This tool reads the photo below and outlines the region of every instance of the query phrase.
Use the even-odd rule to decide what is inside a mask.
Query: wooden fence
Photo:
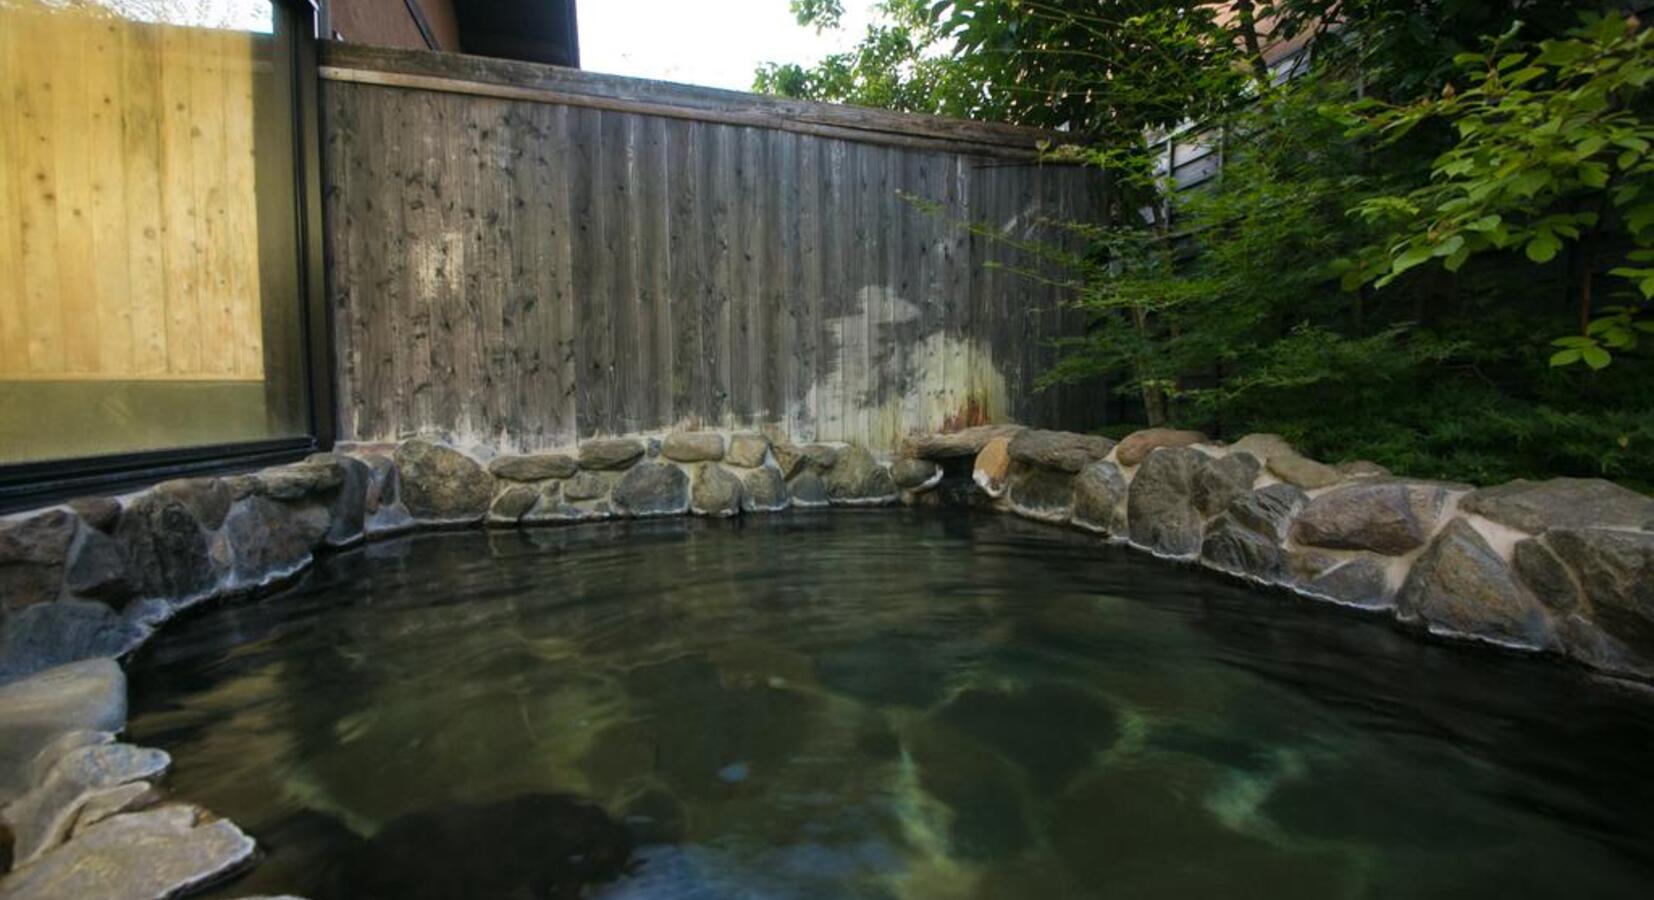
[[[1034,380],[1055,357],[1051,342],[1082,327],[1056,288],[1008,269],[1036,264],[1003,243],[974,236],[964,223],[984,222],[1023,240],[1062,240],[1052,221],[1088,217],[1098,201],[1095,171],[1040,163],[1032,147],[1042,134],[1015,128],[782,100],[471,57],[329,45],[323,53],[324,175],[330,293],[335,310],[342,438],[369,441],[427,433],[524,449],[562,446],[587,436],[680,427],[779,426],[800,439],[847,440],[888,448],[910,432],[1007,418],[1054,426],[1096,424],[1100,390],[1035,391]]]
[[[258,210],[255,194],[254,36],[243,32],[145,24],[76,8],[13,0],[0,4],[0,148],[0,379],[14,381],[105,380],[260,380],[263,376]]]

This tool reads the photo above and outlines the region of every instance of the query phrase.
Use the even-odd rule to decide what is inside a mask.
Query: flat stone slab
[[[219,880],[246,863],[254,852],[255,842],[229,820],[213,819],[197,806],[171,805],[148,811],[116,815],[86,829],[70,841],[0,880],[0,900],[62,900],[66,898],[97,898],[101,900],[152,900],[176,896]]]
[[[119,665],[112,659],[92,659],[60,666],[0,687],[0,806],[33,786],[29,766],[37,754],[59,736],[73,731],[116,732],[124,728],[127,710],[126,679]]]
[[[974,457],[992,440],[998,437],[1010,437],[1023,430],[1021,425],[985,425],[967,428],[954,432],[913,437],[904,441],[901,450],[902,455],[920,459],[939,460]]]
[[[1497,486],[1475,490],[1463,499],[1460,509],[1526,532],[1537,534],[1549,528],[1587,528],[1594,527],[1654,530],[1654,499],[1608,481],[1599,479],[1557,478],[1541,482],[1519,480]]]

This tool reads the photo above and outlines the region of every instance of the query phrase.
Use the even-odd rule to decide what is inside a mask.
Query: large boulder
[[[1128,492],[1128,485],[1118,466],[1109,462],[1094,462],[1083,468],[1073,480],[1073,522],[1081,527],[1106,534],[1117,534],[1123,529],[1124,521],[1122,508]]]
[[[1592,622],[1645,661],[1654,663],[1654,532],[1592,527],[1553,527],[1544,535],[1544,541],[1572,574],[1590,607]]]
[[[62,735],[74,732],[118,732],[125,727],[127,706],[126,679],[120,666],[114,659],[98,658],[75,662],[48,669],[0,687],[0,808],[34,785],[37,776],[31,771],[37,754]]]
[[[562,495],[564,499],[573,502],[596,500],[607,496],[612,486],[611,480],[614,476],[582,471],[562,483]]]
[[[121,504],[111,497],[90,496],[77,498],[68,502],[67,506],[80,517],[89,526],[103,533],[112,533],[118,521],[121,511]]]
[[[1073,515],[1076,476],[1063,471],[1024,465],[1014,466],[1010,481],[1008,496],[1013,511],[1028,518],[1052,522],[1067,522]]]
[[[134,590],[139,596],[178,599],[193,597],[205,592],[214,585],[217,576],[203,527],[184,503],[157,492],[147,492],[138,496],[123,513],[115,535],[127,560]]]
[[[1494,487],[1475,490],[1463,498],[1460,509],[1534,535],[1554,527],[1654,529],[1654,499],[1602,479],[1556,478],[1541,482],[1519,480]]]
[[[832,503],[858,505],[890,502],[896,499],[897,489],[888,470],[879,464],[866,449],[858,446],[848,446],[839,451],[833,464],[823,475],[822,479],[829,499]]]
[[[787,483],[792,504],[803,508],[826,506],[830,501],[826,486],[820,475],[811,468],[806,467],[791,478]]]
[[[330,523],[324,542],[328,546],[336,548],[351,546],[364,538],[366,533],[366,501],[369,484],[374,475],[365,462],[352,456],[339,453],[318,453],[305,460],[309,465],[335,468],[339,474],[339,486],[326,497]]]
[[[973,480],[989,497],[997,498],[1003,495],[1008,481],[1010,465],[1009,445],[1011,438],[1000,436],[988,440],[977,454],[973,464]]]
[[[1186,557],[1195,555],[1200,549],[1204,519],[1195,500],[1197,479],[1211,467],[1211,459],[1198,450],[1183,447],[1161,449],[1149,455],[1136,472],[1128,491],[1128,530],[1132,541],[1152,551],[1171,556]]]
[[[709,462],[701,465],[694,481],[691,499],[691,510],[698,515],[721,517],[736,516],[742,508],[743,486],[741,479],[717,463]]]
[[[773,455],[783,479],[790,479],[795,476],[810,460],[802,447],[788,443],[777,443],[771,449]]]
[[[770,448],[770,441],[765,435],[757,433],[737,433],[730,437],[724,460],[730,465],[745,468],[755,468],[763,465]]]
[[[748,512],[771,512],[785,509],[790,501],[786,484],[778,470],[770,467],[758,467],[745,472],[742,477],[743,487],[741,499],[742,510]]]
[[[120,613],[103,603],[94,601],[63,600],[58,602],[34,605],[8,616],[0,630],[0,684],[68,663],[99,657],[115,657],[131,651],[152,633],[152,626],[141,616],[135,616],[134,611],[144,611],[147,604],[135,604]]]
[[[1331,490],[1315,498],[1307,505],[1294,524],[1293,536],[1300,544],[1325,548],[1367,550],[1387,555],[1401,555],[1424,545],[1434,528],[1449,495],[1449,486],[1435,482],[1376,478],[1363,480]]]
[[[255,494],[237,502],[225,521],[224,534],[234,552],[233,575],[236,586],[259,585],[294,573],[311,561],[313,551],[323,543],[331,524],[327,508],[317,503],[285,503]]]
[[[1244,496],[1251,491],[1261,468],[1257,460],[1248,453],[1238,452],[1213,460],[1197,471],[1192,498],[1197,510],[1205,517],[1215,516],[1223,511],[1236,499]]]
[[[1261,461],[1269,472],[1284,481],[1307,490],[1329,487],[1345,480],[1346,476],[1334,468],[1305,457],[1280,435],[1259,433],[1247,435],[1231,445],[1232,450],[1249,453]]]
[[[1201,558],[1214,567],[1270,581],[1282,579],[1287,571],[1285,544],[1291,520],[1307,502],[1307,496],[1299,489],[1289,484],[1274,484],[1232,497],[1221,516],[1206,529],[1201,546]]]
[[[170,805],[147,811],[115,815],[80,832],[75,839],[8,875],[1,894],[8,900],[47,900],[51,898],[109,898],[113,900],[171,897],[189,893],[224,877],[251,860],[255,842],[228,820],[216,818],[193,806]]]
[[[70,547],[63,575],[64,586],[73,596],[101,600],[116,606],[122,603],[131,595],[132,582],[124,555],[115,539],[102,531],[91,528],[81,528]]]
[[[395,461],[400,473],[400,496],[409,513],[417,519],[442,523],[479,521],[486,513],[493,497],[493,479],[477,461],[455,449],[425,440],[410,440],[399,446],[395,453]]]
[[[578,452],[579,465],[584,469],[595,470],[614,470],[628,468],[645,453],[646,447],[641,441],[626,438],[590,440],[580,445]]]
[[[647,461],[634,465],[612,489],[611,499],[621,513],[636,517],[644,517],[682,514],[690,508],[690,489],[688,476],[676,466],[665,463]]]
[[[1151,428],[1134,432],[1120,441],[1115,451],[1115,459],[1122,466],[1133,467],[1141,464],[1153,450],[1162,447],[1182,447],[1210,441],[1204,433],[1198,431],[1161,428]]]
[[[21,519],[0,520],[0,609],[14,610],[31,604],[52,601],[60,595],[63,576],[63,569],[77,526],[77,516],[65,510],[50,510]]]
[[[541,500],[542,492],[533,485],[519,482],[505,482],[492,501],[488,515],[489,521],[500,523],[514,523],[519,521]],[[556,492],[557,482],[548,482]],[[556,501],[555,495],[552,502]]]
[[[14,863],[27,866],[66,840],[89,807],[108,807],[111,802],[131,804],[152,795],[145,784],[137,793],[118,789],[136,782],[156,781],[170,766],[170,758],[164,751],[97,739],[67,751],[51,764],[43,779],[5,807],[3,815],[14,836]]]
[[[937,461],[975,457],[991,441],[997,438],[1008,438],[1025,429],[1017,425],[983,425],[970,427],[953,432],[910,437],[903,442],[901,451],[904,456]]]
[[[1404,620],[1421,621],[1434,631],[1477,638],[1501,644],[1531,649],[1547,649],[1556,645],[1554,621],[1535,595],[1523,585],[1509,565],[1465,519],[1456,517],[1446,526],[1414,564],[1396,599],[1397,611]]]
[[[1106,437],[1057,431],[1039,430],[1023,430],[1011,438],[1007,448],[1011,460],[1032,466],[1072,473],[1077,473],[1088,464],[1106,457],[1116,444]]]
[[[934,462],[926,459],[906,457],[893,464],[890,471],[891,477],[898,487],[904,490],[918,492],[928,490],[936,486],[942,476],[942,469]]]
[[[1329,557],[1322,554],[1300,554],[1291,568],[1305,570],[1294,586],[1304,593],[1346,605],[1370,609],[1382,609],[1394,606],[1394,593],[1390,584],[1388,570],[1392,559],[1367,553],[1360,553],[1347,557]]]
[[[153,491],[186,507],[204,529],[210,531],[221,527],[233,498],[228,484],[220,478],[202,477],[166,481],[154,486]]]
[[[517,482],[537,482],[549,479],[560,479],[572,477],[578,469],[578,463],[575,458],[566,454],[530,454],[497,457],[489,463],[488,471],[498,479]]]
[[[674,461],[689,463],[721,460],[724,454],[725,444],[722,434],[714,432],[673,432],[666,437],[662,445],[661,454]]]

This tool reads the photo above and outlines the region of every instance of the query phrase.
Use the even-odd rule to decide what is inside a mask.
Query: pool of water
[[[1654,695],[1598,682],[1555,662],[1423,639],[1357,613],[1268,592],[1056,529],[978,513],[870,511],[784,514],[735,522],[669,521],[411,537],[328,558],[294,588],[256,603],[222,606],[175,625],[134,668],[132,739],[175,754],[171,792],[234,819],[261,841],[262,863],[219,895],[294,893],[313,898],[1144,898],[1648,897],[1654,881]]]

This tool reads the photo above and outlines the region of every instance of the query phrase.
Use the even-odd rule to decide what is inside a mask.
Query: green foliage
[[[1347,290],[1369,282],[1382,288],[1413,268],[1435,264],[1456,273],[1473,255],[1519,248],[1531,263],[1548,263],[1569,243],[1598,239],[1611,228],[1622,232],[1635,248],[1627,263],[1648,263],[1654,253],[1654,123],[1644,114],[1654,72],[1650,33],[1612,15],[1591,18],[1566,38],[1542,41],[1532,48],[1513,48],[1515,29],[1490,43],[1485,52],[1463,52],[1454,58],[1471,86],[1400,106],[1371,101],[1344,106],[1340,113],[1358,136],[1375,134],[1392,143],[1432,119],[1449,124],[1457,138],[1433,163],[1429,182],[1406,192],[1369,198],[1353,208],[1356,216],[1383,229],[1381,240],[1356,254],[1341,274]],[[1654,323],[1635,321],[1631,307],[1616,307],[1577,336],[1559,339],[1552,365],[1583,363],[1597,370],[1609,364],[1609,351],[1635,348],[1637,332],[1654,329]],[[1643,300],[1654,298],[1654,266],[1625,264],[1612,272],[1636,285]],[[1590,296],[1581,297],[1582,311],[1590,312]]]

